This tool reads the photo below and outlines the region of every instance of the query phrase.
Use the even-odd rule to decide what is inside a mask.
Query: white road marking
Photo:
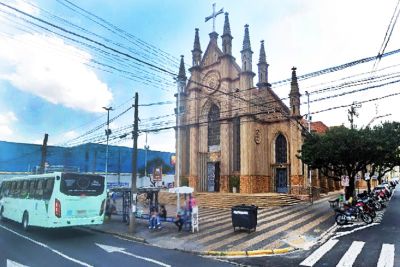
[[[393,244],[383,244],[378,262],[377,267],[393,267],[394,265],[394,256],[395,248]]]
[[[347,235],[348,235],[357,231],[359,231],[363,229],[371,227],[380,224],[378,223],[370,223],[372,224],[368,224],[354,229],[350,231],[340,232],[336,233],[333,238],[336,238],[341,237]]]
[[[338,267],[351,267],[355,261],[357,257],[361,251],[365,243],[365,242],[358,241],[354,241],[350,247],[341,259],[340,262],[335,266]]]
[[[52,248],[45,244],[30,238],[21,234],[6,227],[2,225],[0,225],[0,227],[19,236],[36,244],[43,247],[48,249],[64,258],[65,258],[76,263],[80,265],[89,267],[93,267],[93,266],[86,263],[73,258],[66,255],[59,251]]]
[[[98,246],[104,250],[109,253],[117,252],[134,257],[146,261],[151,262],[158,265],[166,267],[171,267],[171,265],[166,264],[162,262],[149,258],[148,258],[130,253],[125,251],[125,248],[116,247],[112,246],[95,243]]]
[[[30,266],[20,264],[20,263],[15,262],[11,260],[7,259],[7,265],[5,266],[10,267],[28,267]]]
[[[332,247],[340,240],[334,239],[328,240],[325,244],[320,247],[315,251],[307,258],[302,262],[299,264],[302,266],[307,266],[311,267],[312,266],[330,250],[332,249]]]

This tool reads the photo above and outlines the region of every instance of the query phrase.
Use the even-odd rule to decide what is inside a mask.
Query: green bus
[[[50,228],[101,224],[103,223],[106,198],[106,182],[104,177],[99,175],[89,174],[57,172],[46,174],[23,176],[4,180],[1,184],[0,191],[0,220],[5,218],[22,223],[23,229],[27,231],[30,226],[36,226]]]

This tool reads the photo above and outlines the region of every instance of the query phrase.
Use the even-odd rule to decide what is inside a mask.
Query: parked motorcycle
[[[354,206],[348,206],[343,209],[336,209],[336,213],[335,220],[336,221],[338,225],[342,225],[353,222],[360,219],[361,218],[365,223],[369,224],[373,222],[373,219],[371,215],[365,212],[364,213],[363,206],[358,203]]]

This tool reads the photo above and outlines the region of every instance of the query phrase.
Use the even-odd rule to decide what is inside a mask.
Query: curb
[[[91,228],[85,228],[91,231],[107,234],[109,234],[123,238],[142,243],[149,244],[145,239],[134,236],[128,234],[124,234],[117,232],[103,230],[99,229]]]
[[[222,257],[225,256],[244,256],[248,257],[255,256],[261,256],[272,255],[285,254],[296,250],[296,248],[292,247],[285,247],[287,248],[275,249],[260,250],[244,251],[208,251],[200,253],[203,255],[214,256]]]

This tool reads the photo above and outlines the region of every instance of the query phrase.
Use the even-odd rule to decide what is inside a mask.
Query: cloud
[[[9,82],[16,88],[44,99],[49,102],[55,104],[59,104],[73,109],[91,112],[103,112],[101,106],[106,106],[112,101],[112,93],[106,84],[99,80],[95,73],[86,65],[90,62],[91,58],[90,54],[75,47],[67,44],[61,39],[57,37],[40,34],[18,34],[12,38],[0,37],[0,74],[0,78]]]
[[[80,134],[75,131],[71,131],[73,130],[69,131],[64,134],[64,138],[68,140],[75,138]]]
[[[12,112],[8,112],[6,113],[0,114],[0,140],[4,140],[13,135],[14,132],[13,131],[11,127],[11,124],[16,121],[18,120],[14,113]]]
[[[36,6],[33,1],[19,0],[12,0],[10,1],[5,1],[5,3],[10,5],[26,13],[37,16],[40,12],[38,8]]]

